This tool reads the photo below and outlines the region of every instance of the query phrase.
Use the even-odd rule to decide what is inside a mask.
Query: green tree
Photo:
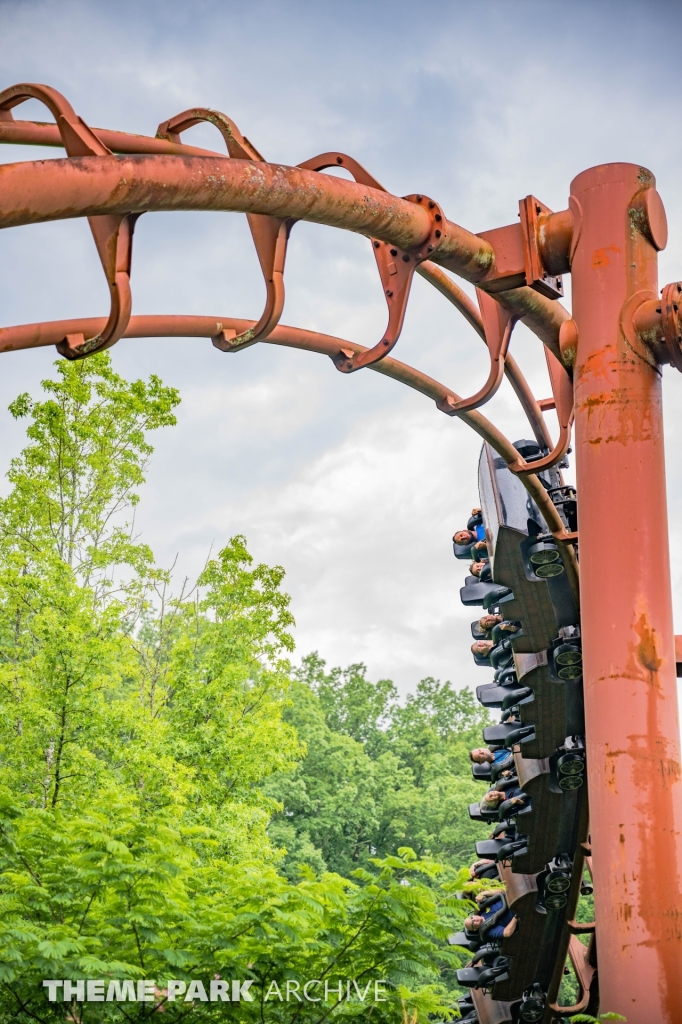
[[[75,571],[79,579],[97,592],[107,585],[106,573],[115,566],[126,565],[143,575],[153,562],[149,547],[135,542],[133,510],[140,500],[137,489],[144,481],[144,471],[153,450],[146,436],[148,432],[177,422],[173,411],[180,401],[177,390],[167,387],[153,374],[148,381],[127,382],[114,372],[108,354],[102,353],[84,361],[59,361],[56,365],[60,380],[45,380],[42,385],[49,398],[35,403],[28,394],[21,394],[9,407],[14,418],[30,417],[27,433],[30,442],[11,464],[8,477],[13,489],[0,507],[1,535],[7,551],[17,552],[21,563],[34,568],[52,554]]]
[[[370,758],[363,739],[330,730],[310,688],[296,682],[293,700],[289,688],[292,618],[280,568],[253,564],[243,537],[233,537],[206,566],[194,587],[173,596],[170,575],[156,566],[150,548],[135,538],[133,512],[150,454],[149,431],[173,423],[178,396],[158,380],[127,382],[114,373],[107,352],[78,363],[57,363],[59,380],[44,382],[45,402],[21,396],[10,410],[28,418],[29,444],[10,467],[10,492],[0,505],[0,1021],[142,1021],[163,1009],[165,1021],[224,1017],[222,1004],[167,1000],[168,979],[200,980],[207,990],[216,977],[250,980],[258,999],[240,1004],[239,1020],[260,1020],[271,982],[326,980],[347,987],[338,1013],[349,1019],[389,1022],[409,1013],[418,1020],[449,1015],[451,973],[462,957],[444,941],[466,910],[455,894],[462,881],[449,869],[406,848],[378,858],[363,844],[363,855],[346,859],[351,878],[329,873],[312,840],[307,840],[317,872],[303,866],[293,878],[279,872],[282,853],[267,833],[277,802],[268,780],[293,780],[305,751],[295,727],[306,718],[302,695],[309,699],[310,732],[319,731],[319,766],[347,772],[342,763],[352,751],[351,790],[362,795],[361,832],[377,825],[377,792],[403,770],[389,748]],[[41,980],[46,979],[156,979],[153,1002],[49,1003]],[[279,1001],[267,1000],[268,1020],[321,1023],[332,1009],[329,1003]],[[387,981],[386,1002],[367,1004],[349,984]],[[378,744],[387,719],[370,687],[363,698],[375,703],[373,734]],[[356,707],[339,726],[360,729],[362,687],[357,687]]]
[[[270,826],[271,839],[288,850],[283,869],[293,879],[302,863],[319,872],[325,867],[346,875],[375,856],[387,857],[406,844],[421,856],[431,856],[455,868],[472,861],[475,841],[487,833],[468,817],[468,805],[481,797],[481,785],[472,780],[467,750],[480,743],[480,729],[489,719],[471,693],[428,678],[420,682],[402,706],[391,681],[370,682],[363,664],[327,672],[325,663],[316,653],[305,657],[296,674],[300,682],[291,689],[292,705],[284,714],[306,744],[307,756],[292,772],[272,777],[265,789],[284,806]]]

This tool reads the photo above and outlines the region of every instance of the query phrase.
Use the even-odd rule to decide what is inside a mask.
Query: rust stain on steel
[[[650,626],[644,613],[642,613],[634,625],[635,632],[640,639],[636,649],[636,656],[641,664],[650,675],[652,680],[658,672],[663,662],[657,651],[656,640],[656,631]]]
[[[606,444],[615,442],[624,445],[652,439],[655,430],[654,425],[660,411],[660,394],[642,395],[639,382],[640,360],[634,358],[627,340],[621,332],[617,343],[607,343],[578,362],[575,368],[574,379],[577,386],[576,407],[586,415],[588,428],[583,439],[585,443],[592,445]],[[599,379],[604,383],[600,391],[592,386],[589,394],[583,395],[581,381]],[[647,363],[642,369],[657,374],[656,368]],[[633,382],[629,386],[628,377]]]
[[[409,201],[339,177],[289,166],[208,156],[171,156],[160,154],[66,159],[9,164],[0,167],[0,227],[108,213],[186,210],[206,210],[259,213],[282,217],[303,219],[366,234],[406,249],[418,248],[429,237],[431,225],[428,213]],[[438,251],[432,258],[474,282],[484,276],[493,257],[491,245],[447,219]]]
[[[657,677],[664,660],[658,653],[656,632],[643,612],[633,626],[640,640],[635,649],[637,658],[649,677],[646,711],[646,733],[644,739],[651,760],[659,762],[660,771],[635,773],[636,787],[643,798],[636,803],[640,816],[638,825],[640,855],[637,873],[642,884],[638,887],[639,913],[644,922],[649,925],[650,939],[641,940],[641,945],[655,948],[661,968],[657,980],[662,1001],[672,1022],[682,1005],[682,974],[679,943],[682,938],[682,915],[678,909],[682,901],[682,889],[676,865],[678,844],[681,837],[675,833],[672,786],[680,783],[680,760],[675,761],[676,772],[665,768],[672,762],[668,755],[669,742],[659,722],[661,685]],[[652,843],[652,828],[656,828],[656,839]],[[633,744],[641,738],[633,736]]]
[[[628,445],[633,442],[652,439],[654,429],[650,410],[646,407],[642,408],[635,395],[631,395],[627,388],[618,388],[589,396],[579,404],[579,408],[586,413],[588,421],[595,431],[595,435],[584,438],[588,444],[617,443]],[[609,411],[614,411],[618,418],[615,431],[599,433],[607,420]]]
[[[609,253],[620,253],[620,248],[614,245],[610,245],[597,249],[593,254],[592,267],[596,269],[609,265],[610,261]]]
[[[212,210],[265,213],[277,216],[301,218],[377,235],[393,230],[394,236],[386,239],[407,248],[419,245],[430,233],[430,221],[426,212],[397,197],[346,180],[294,167],[215,157],[134,155],[122,157],[86,157],[2,165],[0,174],[0,227],[16,226],[20,224],[106,213],[141,212],[157,210]]]

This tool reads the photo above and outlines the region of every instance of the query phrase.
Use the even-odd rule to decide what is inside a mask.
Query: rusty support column
[[[651,172],[632,164],[609,164],[582,172],[571,185],[571,207],[575,222],[572,259],[573,307],[578,337],[575,371],[577,469],[586,719],[601,1009],[625,1015],[629,1024],[675,1024],[682,1019],[682,792],[666,502],[660,367],[627,328],[628,300],[639,291],[657,294],[657,250],[665,246],[665,217]]]

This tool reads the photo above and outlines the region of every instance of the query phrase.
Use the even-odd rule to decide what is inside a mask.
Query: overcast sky
[[[88,124],[154,135],[158,123],[194,104],[216,108],[231,116],[267,159],[292,165],[328,149],[350,153],[396,195],[422,192],[439,200],[449,217],[476,232],[515,221],[520,197],[533,193],[553,209],[565,209],[571,178],[587,167],[612,160],[641,162],[654,172],[668,212],[672,240],[660,259],[661,283],[682,277],[682,157],[679,5],[671,2],[484,2],[377,0],[242,2],[210,0],[43,2],[0,0],[0,88],[22,81],[44,82],[63,92]],[[294,611],[299,656],[316,649],[332,665],[364,660],[373,677],[392,677],[404,692],[427,674],[468,686],[485,680],[468,653],[470,613],[458,601],[466,564],[454,562],[450,538],[476,502],[477,438],[464,425],[439,413],[430,401],[369,370],[342,376],[325,357],[260,345],[237,355],[222,355],[206,340],[121,341],[111,352],[116,370],[130,377],[156,373],[183,392],[178,427],[159,435],[137,523],[164,566],[178,556],[178,575],[197,574],[210,550],[243,532],[256,559],[283,565]],[[147,214],[137,224],[133,265],[134,313],[171,312],[258,318],[264,294],[245,219],[238,214]],[[287,301],[282,321],[374,345],[385,326],[385,308],[368,241],[349,234],[299,222],[292,233],[287,265]],[[0,322],[7,324],[107,313],[107,294],[87,224],[75,221],[5,230],[0,241]],[[417,278],[397,354],[466,395],[477,390],[487,372],[481,342],[442,297]],[[666,368],[665,385],[671,527],[677,632],[682,626],[682,378]],[[21,430],[3,409],[20,390],[36,394],[57,353],[44,350],[3,356],[0,384],[0,471],[22,444]],[[519,327],[512,346],[538,394],[548,393],[539,341]],[[486,411],[513,439],[529,434],[505,386]],[[58,151],[2,147],[0,161],[59,156]],[[216,130],[204,125],[186,134],[186,142],[222,148]],[[17,116],[48,119],[38,104],[26,104]]]

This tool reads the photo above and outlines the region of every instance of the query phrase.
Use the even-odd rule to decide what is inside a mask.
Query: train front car
[[[538,509],[518,477],[509,471],[506,464],[486,442],[479,460],[479,502],[466,526],[455,535],[455,557],[471,560],[470,572],[460,593],[463,604],[481,610],[472,627],[474,662],[494,675],[476,689],[480,704],[500,712],[500,722],[483,729],[483,745],[471,752],[473,776],[489,785],[480,802],[469,807],[470,817],[490,826],[489,837],[477,842],[472,877],[501,879],[506,889],[479,893],[479,909],[465,921],[465,931],[450,939],[473,952],[469,965],[458,972],[458,981],[471,991],[459,1004],[465,1020],[482,1024],[513,1022],[549,1022],[570,1013],[590,1011],[597,1005],[594,924],[578,924],[575,919],[579,897],[590,890],[583,877],[590,861],[579,612],[560,551]],[[565,484],[558,468],[538,474],[569,532],[577,530],[577,503],[575,489]],[[573,1006],[559,1006],[558,997],[567,957],[574,968],[578,994]],[[514,443],[527,462],[543,455],[534,440]],[[578,936],[590,934],[587,946]]]

